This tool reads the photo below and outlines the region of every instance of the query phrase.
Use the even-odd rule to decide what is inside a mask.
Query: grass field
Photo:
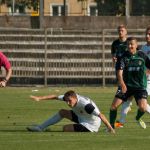
[[[40,123],[45,120],[61,108],[69,108],[65,103],[58,101],[47,101],[37,102],[30,100],[29,95],[37,95],[58,94],[62,94],[68,90],[71,89],[81,94],[89,97],[94,100],[99,107],[102,112],[109,118],[109,110],[113,97],[116,88],[110,87],[111,88],[89,87],[60,87],[38,88],[19,88],[14,87],[12,88],[8,87],[0,90],[0,150],[105,150],[150,150],[150,114],[145,114],[143,118],[147,124],[147,129],[142,129],[135,123],[136,107],[135,102],[133,102],[132,111],[128,114],[127,121],[125,127],[120,129],[116,129],[116,134],[114,135],[106,133],[104,124],[103,123],[98,133],[66,133],[62,132],[62,125],[70,122],[68,120],[64,120],[56,125],[49,127],[46,132],[38,133],[32,133],[27,131],[26,127],[31,125]],[[120,112],[118,109],[118,118]]]

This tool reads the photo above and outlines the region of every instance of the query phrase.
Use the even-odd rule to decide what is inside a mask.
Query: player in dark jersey
[[[113,42],[111,48],[112,59],[114,64],[115,65],[117,61],[117,59],[123,55],[126,50],[127,52],[127,30],[125,26],[126,25],[121,24],[123,25],[118,26],[117,30],[118,32],[118,39],[117,39],[114,41]],[[130,97],[127,101],[122,104],[121,112],[119,122],[118,120],[115,124],[115,127],[119,128],[124,126],[126,116],[129,110],[131,110],[131,107],[130,107],[132,104],[131,100],[133,99],[131,98]],[[117,90],[116,94],[117,93],[121,90],[119,85]],[[116,96],[115,99],[118,99]]]
[[[116,63],[118,57],[121,57],[126,50],[127,52],[127,40],[126,42],[127,36],[127,30],[125,26],[124,25],[120,25],[118,28],[118,32],[119,38],[114,41],[113,42],[111,46],[111,51],[113,62]]]
[[[128,43],[128,51],[126,51],[123,55],[117,62],[116,66],[118,82],[119,82],[119,86],[121,87],[121,91],[116,94],[115,97],[119,98],[114,100],[111,106],[110,113],[110,123],[114,128],[114,124],[117,116],[117,109],[125,100],[126,102],[128,98],[132,96],[134,96],[134,97],[139,108],[137,112],[136,119],[140,126],[145,129],[146,128],[146,124],[141,120],[141,118],[144,114],[147,108],[147,97],[148,95],[146,89],[147,83],[146,72],[146,68],[150,69],[150,60],[148,56],[143,52],[139,50],[137,52],[137,48],[138,46],[136,38],[132,37],[131,37],[127,39]]]

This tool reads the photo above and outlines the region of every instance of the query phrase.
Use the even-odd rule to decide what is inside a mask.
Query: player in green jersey
[[[126,50],[127,52],[127,29],[125,25],[121,24],[122,25],[119,25],[117,29],[118,35],[118,39],[114,40],[111,46],[111,52],[112,58],[114,65],[116,64],[117,60],[118,59],[123,55]],[[127,101],[122,104],[120,118],[117,122],[116,120],[115,127],[119,128],[124,126],[126,116],[129,111],[130,109],[131,111],[131,107],[130,107],[132,104],[131,99],[132,101],[132,97],[127,100]],[[119,85],[116,93],[121,90],[120,86]],[[118,97],[115,97],[115,99],[118,99]]]
[[[128,98],[132,96],[134,96],[134,97],[139,108],[137,112],[136,119],[136,120],[140,125],[141,127],[145,129],[146,128],[146,124],[141,120],[141,118],[144,114],[147,108],[147,97],[148,95],[146,89],[147,83],[146,72],[146,68],[150,69],[150,60],[147,55],[143,52],[139,50],[137,52],[137,48],[138,46],[136,38],[132,37],[129,37],[127,41],[128,49],[119,60],[117,60],[116,68],[117,72],[117,76],[119,84],[120,88],[121,86],[121,91],[117,93],[116,93],[115,97],[119,98],[114,100],[111,106],[110,113],[110,123],[114,128],[114,124],[117,116],[117,109],[125,100],[126,102]]]

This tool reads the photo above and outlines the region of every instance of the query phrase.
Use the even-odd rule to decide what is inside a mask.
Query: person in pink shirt
[[[6,73],[5,77],[1,78],[0,81],[0,87],[4,87],[8,84],[7,83],[9,80],[12,74],[11,64],[10,63],[7,57],[0,51],[0,70],[2,66],[3,68],[4,66],[4,68],[6,72]]]

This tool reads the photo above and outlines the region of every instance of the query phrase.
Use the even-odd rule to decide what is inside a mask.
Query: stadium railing
[[[117,33],[115,29],[93,30],[77,30],[49,29],[14,29],[0,28],[0,46],[1,50],[8,56],[10,61],[12,65],[13,73],[12,77],[10,81],[10,85],[20,86],[43,85],[45,86],[59,84],[67,84],[71,85],[75,84],[86,85],[93,85],[105,86],[109,84],[115,83],[115,76],[114,67],[112,63],[111,54],[111,47],[112,41],[118,37]],[[144,43],[145,37],[144,33],[145,29],[129,29],[128,32],[129,36],[134,36],[138,38],[140,45]]]

